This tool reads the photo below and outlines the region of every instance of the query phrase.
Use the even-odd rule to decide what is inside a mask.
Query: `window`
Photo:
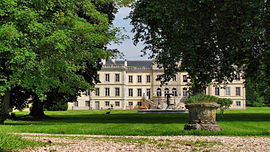
[[[132,97],[133,95],[133,89],[130,88],[129,91],[129,96]]]
[[[129,75],[129,83],[133,83],[133,76],[131,75]]]
[[[172,89],[173,96],[177,96],[177,89],[175,88]]]
[[[108,107],[110,106],[110,101],[105,101],[105,106]]]
[[[157,90],[157,96],[161,96],[162,95],[161,90],[159,87]]]
[[[89,96],[90,94],[90,90],[86,90],[84,93],[84,95]]]
[[[110,96],[110,88],[105,88],[105,96]]]
[[[239,80],[241,79],[240,72],[237,72],[236,76],[236,80],[240,81]]]
[[[186,97],[187,97],[187,88],[183,88],[183,96]]]
[[[225,94],[226,96],[230,96],[231,95],[230,88],[231,87],[226,87],[225,90]]]
[[[176,81],[176,76],[175,76],[171,79],[174,81]]]
[[[109,82],[110,80],[110,75],[109,74],[105,74],[105,82]]]
[[[120,96],[120,88],[115,88],[115,96]]]
[[[129,107],[130,106],[133,106],[133,102],[128,102]]]
[[[142,90],[143,89],[139,88],[137,90],[137,96],[142,96]]]
[[[215,88],[215,95],[218,96],[220,95],[220,88],[216,87]]]
[[[241,96],[241,88],[240,87],[236,87],[236,96]]]
[[[151,93],[151,89],[150,88],[146,88],[148,89],[146,90],[148,99],[150,99]]]
[[[137,102],[138,107],[139,106],[142,106],[142,102]]]
[[[166,94],[169,94],[169,89],[167,88],[165,88],[164,92],[164,96],[166,96]]]
[[[100,92],[99,88],[96,88],[95,92],[95,96],[100,96]]]
[[[78,107],[78,101],[74,101],[74,107]]]
[[[147,75],[147,77],[146,75],[147,83],[150,83],[151,79],[150,75]]]
[[[187,75],[183,75],[183,82],[187,82]]]
[[[90,107],[90,101],[85,101],[85,105],[86,107]]]
[[[142,76],[140,75],[137,76],[138,80],[138,83],[141,83],[142,81]]]
[[[241,101],[236,101],[236,106],[241,106]]]
[[[118,107],[120,106],[120,102],[119,101],[115,101],[115,106]]]
[[[206,89],[204,89],[203,92],[203,94],[206,94]]]
[[[100,74],[97,74],[97,80],[100,80]]]
[[[115,74],[115,82],[120,82],[120,75],[119,74]]]

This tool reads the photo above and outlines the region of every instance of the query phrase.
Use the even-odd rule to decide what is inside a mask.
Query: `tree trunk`
[[[32,107],[32,108],[29,115],[33,117],[38,119],[42,119],[46,118],[46,115],[44,114],[43,107],[43,102],[41,102],[41,101],[37,99],[38,100],[34,100]]]
[[[7,118],[11,117],[10,116],[9,114],[10,106],[10,91],[8,90],[4,92],[6,93],[5,94],[2,98],[3,102],[2,100],[3,105],[3,109]]]

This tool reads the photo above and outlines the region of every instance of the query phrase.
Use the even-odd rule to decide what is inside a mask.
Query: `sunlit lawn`
[[[217,116],[218,124],[223,127],[223,132],[193,131],[187,131],[183,130],[185,124],[188,123],[188,114],[137,114],[135,110],[131,111],[112,111],[110,115],[105,115],[106,111],[75,111],[53,112],[46,111],[45,113],[54,119],[52,119],[41,121],[15,121],[7,120],[4,125],[0,125],[0,151],[5,150],[13,150],[22,149],[28,146],[35,146],[49,144],[47,143],[43,143],[27,140],[15,135],[11,135],[10,133],[28,132],[35,133],[73,134],[84,134],[107,135],[144,135],[142,136],[152,135],[156,136],[161,135],[169,136],[180,135],[212,135],[235,136],[270,136],[270,107],[266,107],[262,108],[247,108],[247,110],[227,110],[222,120],[219,114]],[[19,116],[26,115],[28,112],[17,112],[16,115]]]
[[[237,136],[268,136],[270,128],[270,107],[265,107],[263,108],[247,108],[247,110],[227,110],[222,120],[218,111],[217,119],[218,124],[223,128],[223,132],[193,131],[189,131],[183,130],[185,124],[188,123],[188,114],[137,114],[136,111],[112,111],[110,115],[105,114],[106,111],[75,111],[53,112],[46,111],[47,115],[56,119],[54,119],[43,121],[13,121],[9,120],[5,122],[5,125],[0,126],[0,131],[11,132],[26,132],[45,133],[68,134],[85,134],[108,135],[155,135],[153,136],[162,135],[166,135],[170,136],[177,135],[214,135]],[[19,112],[15,115],[22,115],[27,114],[26,112]]]

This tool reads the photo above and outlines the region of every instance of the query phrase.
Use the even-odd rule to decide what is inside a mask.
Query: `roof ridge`
[[[117,61],[154,61],[152,60],[114,60]]]

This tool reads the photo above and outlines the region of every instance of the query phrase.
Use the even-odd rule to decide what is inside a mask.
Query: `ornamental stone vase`
[[[185,105],[186,107],[189,111],[189,123],[184,126],[184,129],[187,130],[198,130],[217,131],[222,131],[222,127],[218,126],[216,122],[216,111],[219,106],[219,104],[215,103],[191,103]]]

